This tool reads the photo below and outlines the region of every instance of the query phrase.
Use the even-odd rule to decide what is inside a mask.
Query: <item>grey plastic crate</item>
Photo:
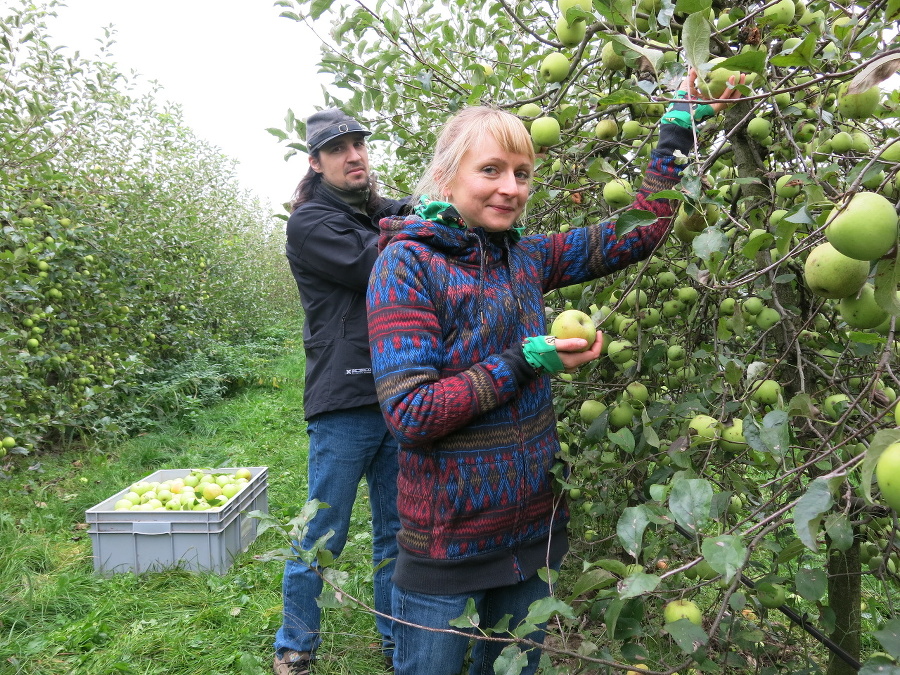
[[[247,549],[257,536],[257,519],[247,517],[246,512],[257,510],[268,512],[267,467],[249,467],[251,478],[245,487],[221,509],[204,511],[116,511],[113,505],[131,489],[126,488],[87,510],[86,517],[93,546],[94,571],[106,575],[124,572],[140,573],[178,567],[193,571],[210,571],[221,574],[228,570],[236,556]],[[171,469],[158,471],[141,480],[159,482],[185,476],[191,469]],[[207,471],[211,473],[233,473],[237,468],[223,468]]]

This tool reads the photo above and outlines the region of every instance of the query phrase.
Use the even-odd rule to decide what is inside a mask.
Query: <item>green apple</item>
[[[638,120],[628,120],[622,123],[622,138],[625,140],[630,140],[635,138],[642,133],[643,127]]]
[[[594,399],[585,399],[582,403],[579,409],[579,418],[586,424],[590,424],[606,410],[606,405],[603,403]]]
[[[846,410],[846,406],[850,403],[851,399],[845,394],[834,394],[829,396],[824,400],[822,408],[825,414],[832,420],[837,420],[843,415]]]
[[[610,409],[608,420],[610,425],[615,428],[619,428],[627,426],[633,421],[635,413],[631,403],[623,400],[613,405]]]
[[[893,510],[900,511],[900,441],[887,446],[876,462],[875,474],[877,483],[883,499]]]
[[[116,501],[114,505],[114,510],[130,510],[134,504],[132,501],[123,498]]]
[[[247,468],[240,468],[235,471],[234,476],[237,479],[241,479],[250,480],[252,477],[252,472]]]
[[[764,301],[758,297],[754,296],[746,299],[741,303],[741,310],[745,313],[755,316],[761,313],[765,307]]]
[[[558,40],[566,47],[574,47],[580,44],[586,35],[586,22],[582,20],[577,21],[573,24],[569,24],[565,17],[560,17],[556,22],[556,35]]]
[[[564,16],[568,10],[568,9],[576,7],[581,9],[586,12],[592,12],[592,4],[591,0],[558,0],[557,6],[560,13]]]
[[[873,286],[867,283],[860,290],[857,294],[842,299],[839,304],[839,311],[843,320],[851,327],[864,330],[875,328],[890,316],[879,306],[875,299]]]
[[[607,140],[614,139],[618,134],[618,127],[617,123],[614,119],[608,118],[599,120],[594,130],[595,137],[601,140]]]
[[[747,133],[753,138],[758,141],[761,141],[771,134],[772,124],[770,120],[764,117],[756,116],[747,124]]]
[[[837,105],[838,112],[847,119],[859,119],[864,120],[872,118],[879,106],[880,98],[880,87],[876,85],[865,91],[854,94],[848,94],[849,83],[844,83],[838,88]]]
[[[715,441],[719,434],[720,424],[716,419],[708,415],[702,414],[697,414],[691,420],[688,425],[689,433],[696,443],[703,445],[709,444]]]
[[[778,311],[773,308],[764,307],[756,317],[756,323],[759,328],[763,330],[767,330],[777,324],[781,320],[781,316]]]
[[[850,258],[863,261],[878,260],[896,245],[898,233],[898,217],[894,206],[888,199],[874,192],[858,192],[841,208],[833,209],[827,221],[825,233],[827,239],[837,251]]]
[[[681,619],[687,619],[692,623],[698,626],[702,624],[702,614],[698,606],[692,601],[685,599],[679,599],[670,602],[665,605],[663,612],[664,619],[666,623],[672,623]]]
[[[852,146],[852,136],[847,131],[841,131],[834,135],[831,140],[832,148],[833,151],[842,154],[848,152]]]
[[[533,121],[530,130],[533,142],[540,147],[547,147],[555,145],[560,142],[561,130],[559,123],[555,118],[548,116],[543,116]]]
[[[794,19],[796,11],[796,7],[793,0],[781,0],[775,4],[766,7],[759,22],[772,26],[789,25]]]
[[[202,495],[207,501],[211,501],[222,495],[222,487],[216,483],[208,483],[204,486],[202,491]]]
[[[627,340],[611,341],[607,349],[607,355],[612,362],[618,365],[624,364],[632,359],[634,355],[634,344]]]
[[[626,63],[624,57],[616,52],[612,41],[607,41],[601,49],[601,64],[606,70],[619,71],[626,69]]]
[[[739,418],[735,418],[730,426],[725,427],[722,431],[719,446],[723,449],[730,452],[739,452],[743,450],[747,447],[746,440],[743,434],[743,421]]]
[[[704,98],[714,99],[720,97],[725,90],[729,79],[734,75],[736,83],[741,75],[738,71],[731,70],[727,68],[714,68],[725,60],[724,56],[710,59],[709,64],[712,69],[703,81],[698,77],[698,87]],[[745,82],[746,86],[751,86],[756,77],[756,73],[746,73]]]
[[[560,82],[565,79],[569,72],[570,63],[567,57],[560,52],[550,52],[543,60],[539,69],[540,77],[546,82],[551,83]]]
[[[784,198],[791,199],[798,195],[802,187],[802,180],[793,178],[795,177],[791,173],[778,178],[776,181],[775,191],[777,195]]]
[[[814,248],[810,253],[804,265],[804,277],[807,285],[813,293],[823,298],[840,299],[856,294],[862,287],[869,275],[869,264],[865,261],[848,257],[839,252],[830,242],[826,242]]]
[[[631,187],[629,183],[623,179],[614,179],[604,185],[602,194],[603,198],[612,209],[616,210],[631,204],[633,198],[630,192]]]
[[[680,301],[686,305],[691,306],[696,303],[699,298],[699,291],[695,288],[688,286],[678,288],[675,292],[676,299]]]
[[[586,351],[592,346],[597,336],[597,330],[590,316],[579,310],[571,309],[562,311],[551,324],[550,334],[560,339],[575,338],[581,338],[587,341],[585,348],[578,351]]]
[[[525,103],[518,109],[517,114],[519,117],[523,118],[523,123],[530,131],[533,119],[542,115],[542,109],[535,103]]]
[[[687,354],[685,348],[680,345],[676,344],[669,346],[666,353],[667,359],[670,363],[683,363],[686,359]]]
[[[762,606],[768,608],[777,608],[784,604],[786,600],[786,591],[785,587],[779,584],[767,582],[758,582],[755,587],[757,598]]]
[[[782,395],[782,387],[777,381],[770,379],[765,379],[751,384],[750,391],[752,400],[765,405],[776,405],[779,401]]]
[[[883,161],[893,163],[900,162],[900,139],[895,139],[882,150],[879,159]]]
[[[646,403],[649,399],[649,390],[643,383],[635,381],[627,385],[623,393],[623,398],[626,400],[632,400],[637,401],[642,404]]]

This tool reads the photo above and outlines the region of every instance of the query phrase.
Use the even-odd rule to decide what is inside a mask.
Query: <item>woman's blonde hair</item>
[[[457,175],[462,159],[469,150],[477,147],[486,134],[490,134],[505,151],[527,155],[533,167],[535,156],[534,147],[529,133],[520,119],[511,113],[484,106],[467,107],[453,116],[443,126],[439,134],[434,154],[423,176],[414,190],[412,204],[417,204],[420,197],[425,196],[434,200],[443,200],[445,189]]]

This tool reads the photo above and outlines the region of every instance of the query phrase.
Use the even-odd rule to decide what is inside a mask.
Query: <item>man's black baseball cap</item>
[[[351,133],[361,133],[366,136],[372,133],[351,117],[338,109],[327,109],[308,116],[306,123],[306,133],[308,153],[313,153],[329,141],[339,136]]]

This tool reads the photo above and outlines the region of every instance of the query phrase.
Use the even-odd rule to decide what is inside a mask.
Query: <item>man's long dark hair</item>
[[[322,174],[317,172],[310,166],[307,173],[300,182],[294,191],[291,202],[291,210],[292,212],[304,203],[312,199],[318,185],[322,179]],[[383,198],[379,195],[376,183],[374,179],[374,175],[370,172],[369,191],[369,195],[366,207],[366,211],[370,216],[376,213],[380,209],[384,202]],[[319,159],[319,150],[311,153],[311,157],[317,160]]]

